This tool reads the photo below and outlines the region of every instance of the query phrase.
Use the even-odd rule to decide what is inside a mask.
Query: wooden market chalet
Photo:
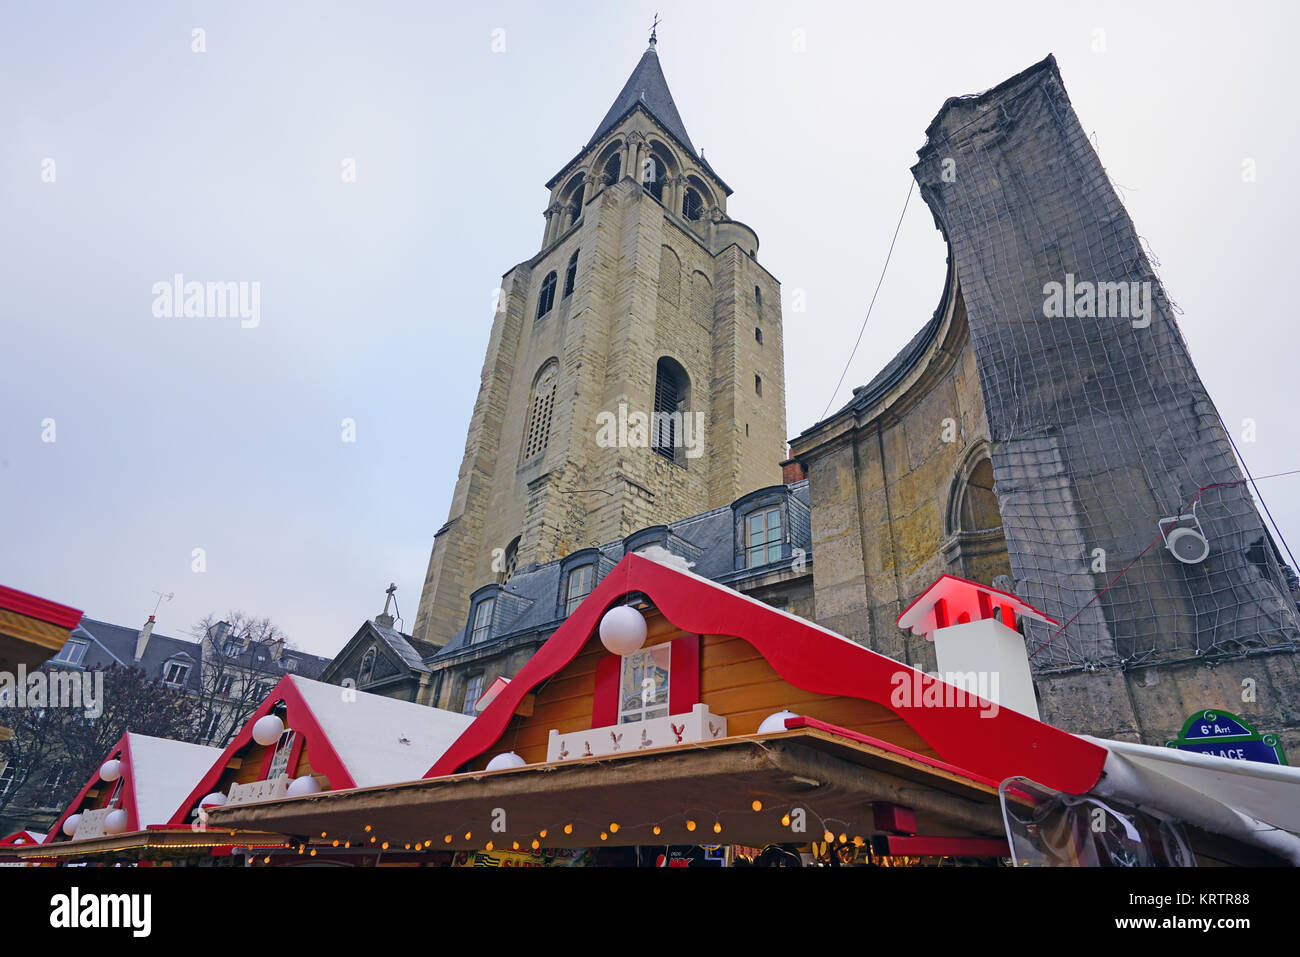
[[[996,696],[921,673],[818,626],[665,562],[633,554],[626,556],[514,677],[490,687],[474,718],[287,675],[226,749],[194,771],[170,812],[134,817],[113,837],[61,834],[66,817],[40,848],[14,853],[44,860],[338,865],[792,863],[901,866],[919,864],[1300,863],[1300,813],[1289,800],[1300,771],[1074,735],[1036,720],[1021,640],[1014,622],[1039,613],[1012,595],[945,574],[900,616],[900,626],[936,643],[940,670],[980,660],[1003,675]],[[121,777],[139,809],[144,780],[135,767],[135,740],[123,741]],[[104,805],[103,770],[70,808],[84,820]],[[1107,812],[1105,833],[1090,827],[1095,807]]]

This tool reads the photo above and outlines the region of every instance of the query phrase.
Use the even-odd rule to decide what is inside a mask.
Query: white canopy
[[[1229,759],[1200,753],[1082,736],[1109,751],[1102,778],[1093,793],[1164,811],[1207,830],[1228,835],[1267,849],[1300,866],[1300,768]]]

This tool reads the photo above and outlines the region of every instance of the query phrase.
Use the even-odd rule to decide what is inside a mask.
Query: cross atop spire
[[[690,140],[667,85],[656,52],[656,28],[659,21],[657,14],[650,38],[650,44],[587,145],[592,147],[635,106],[641,104],[674,137],[691,153],[695,155],[695,148]]]
[[[657,38],[656,29],[659,22],[661,21],[657,12],[656,11],[652,24],[651,35],[650,33],[649,43],[652,48],[657,44]]]

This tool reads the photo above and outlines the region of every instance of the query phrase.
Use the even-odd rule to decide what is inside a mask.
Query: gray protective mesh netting
[[[1190,358],[1167,297],[1124,208],[1070,104],[1052,57],[980,96],[948,100],[930,127],[913,174],[953,251],[993,439],[992,464],[1017,593],[1061,622],[1078,615],[1064,630],[1032,623],[1026,633],[1035,669],[1058,669],[1247,653],[1257,649],[1300,645],[1300,624],[1272,543],[1251,498],[1223,427]],[[1142,329],[1138,317],[1045,317],[1046,284],[1066,282],[1071,273],[1074,283],[1149,282],[1150,325]],[[1183,565],[1163,546],[1158,521],[1185,511],[1192,502],[1211,550],[1201,564]],[[1131,561],[1132,566],[1107,589],[1107,583]],[[1093,570],[1102,548],[1106,570]]]

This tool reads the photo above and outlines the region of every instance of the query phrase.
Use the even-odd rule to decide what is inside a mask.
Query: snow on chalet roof
[[[358,692],[294,675],[290,677],[358,788],[420,779],[432,762],[436,761],[472,722],[474,717],[380,695]]]
[[[168,739],[129,733],[129,746],[135,798],[139,824],[141,828],[166,822],[202,776],[223,753],[220,749]]]

